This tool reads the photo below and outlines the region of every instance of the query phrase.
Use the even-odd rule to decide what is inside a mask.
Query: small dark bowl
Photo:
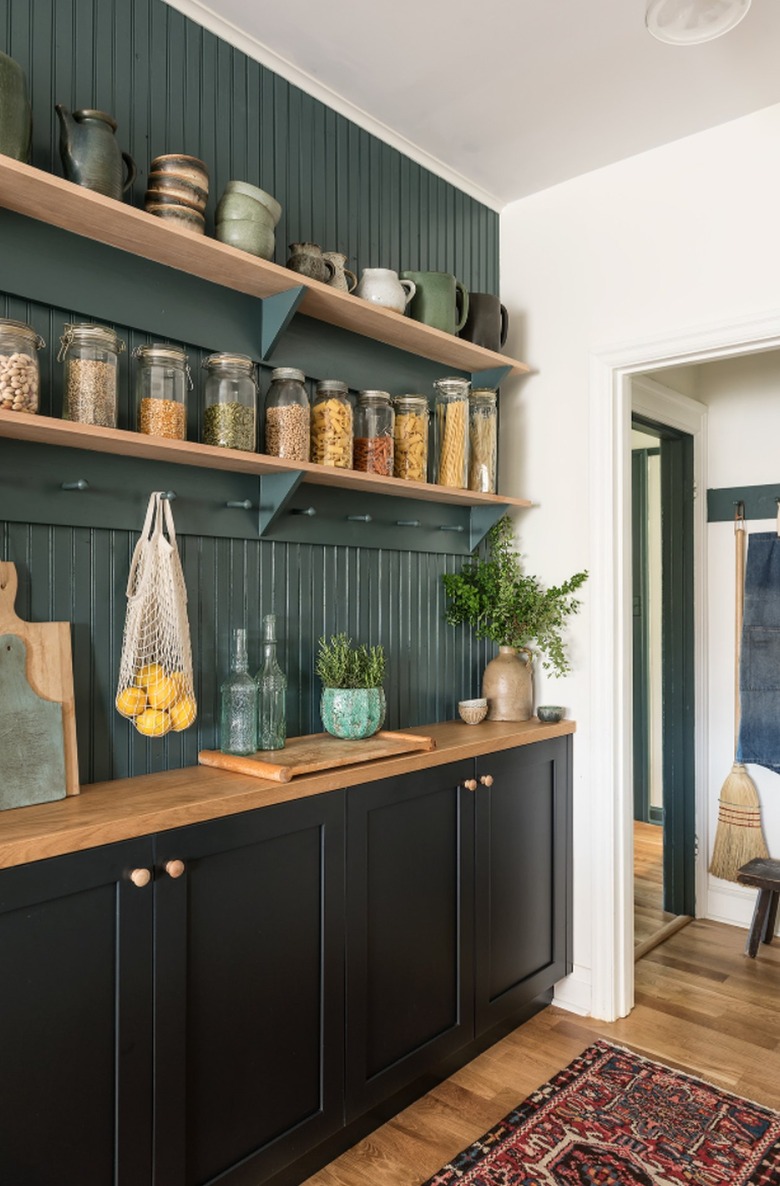
[[[558,723],[564,716],[565,709],[561,706],[546,705],[537,707],[537,715],[540,722],[545,723]]]

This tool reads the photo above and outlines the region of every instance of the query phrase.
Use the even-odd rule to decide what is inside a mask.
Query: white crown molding
[[[476,184],[337,93],[292,63],[265,44],[250,36],[198,0],[163,0],[168,5],[319,101],[479,202],[499,213],[505,208],[506,202]]]

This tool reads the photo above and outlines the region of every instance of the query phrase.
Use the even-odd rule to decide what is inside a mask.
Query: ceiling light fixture
[[[657,39],[672,45],[688,45],[704,43],[725,34],[741,22],[750,8],[751,0],[648,0],[646,11],[646,25],[649,32]]]

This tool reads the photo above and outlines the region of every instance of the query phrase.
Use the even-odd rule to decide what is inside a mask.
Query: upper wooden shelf
[[[508,367],[513,375],[525,374],[529,368],[523,363],[372,304],[210,238],[173,226],[155,216],[0,154],[0,206],[200,278],[258,298],[266,298],[302,285],[307,290],[298,309],[310,317],[456,369],[474,373]]]

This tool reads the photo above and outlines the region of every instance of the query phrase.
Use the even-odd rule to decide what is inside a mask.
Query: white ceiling
[[[198,0],[167,0],[171,4],[379,134],[394,133],[399,146],[496,207],[588,171],[744,115],[780,101],[780,0],[755,0],[742,24],[724,37],[700,46],[673,47],[656,41],[644,28],[644,0],[396,0],[385,4],[367,0],[220,0],[210,11]]]

